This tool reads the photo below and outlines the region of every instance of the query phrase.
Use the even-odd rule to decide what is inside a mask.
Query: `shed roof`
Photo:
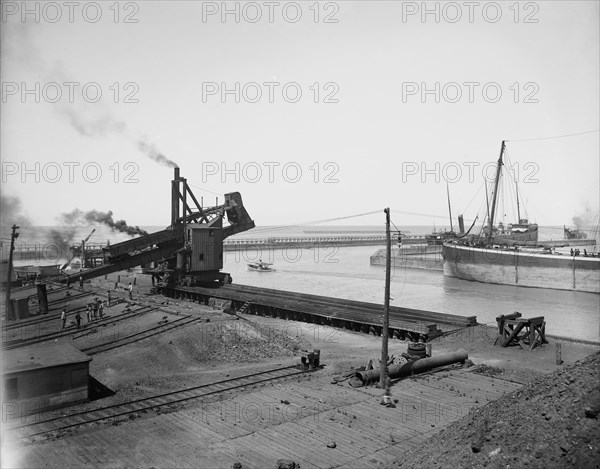
[[[52,344],[50,345],[24,347],[3,351],[2,356],[2,374],[15,373],[37,369],[48,368],[78,363],[90,362],[92,358],[69,344]]]

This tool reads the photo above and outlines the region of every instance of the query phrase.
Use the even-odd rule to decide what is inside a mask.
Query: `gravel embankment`
[[[548,375],[535,379],[518,390],[482,407],[472,410],[467,416],[451,425],[429,440],[417,450],[411,451],[395,463],[394,468],[519,468],[523,467],[536,468],[600,468],[600,353],[595,353],[587,358]]]

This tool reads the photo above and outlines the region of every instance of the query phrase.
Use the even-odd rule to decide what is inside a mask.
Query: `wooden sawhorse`
[[[508,315],[501,315],[496,318],[498,326],[498,335],[494,343],[504,347],[518,344],[525,350],[533,350],[536,346],[548,343],[545,337],[545,324],[544,317],[527,318],[522,318],[520,313],[516,312],[514,314]]]

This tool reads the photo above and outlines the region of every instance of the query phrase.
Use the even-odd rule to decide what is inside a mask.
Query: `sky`
[[[385,223],[383,208],[390,207],[395,226],[448,224],[447,190],[454,214],[471,221],[485,206],[484,177],[493,175],[502,140],[507,140],[506,156],[519,185],[521,211],[540,225],[572,225],[575,215],[597,224],[600,174],[599,161],[599,3],[594,1],[474,2],[337,1],[333,2],[76,2],[73,8],[62,2],[2,2],[1,59],[2,98],[0,147],[4,228],[16,221],[46,226],[61,223],[60,215],[74,210],[111,212],[131,225],[164,226],[170,224],[170,183],[175,163],[205,206],[223,202],[226,192],[238,191],[257,226],[307,223],[342,218],[334,223],[376,225]],[[515,222],[507,195],[500,216]]]

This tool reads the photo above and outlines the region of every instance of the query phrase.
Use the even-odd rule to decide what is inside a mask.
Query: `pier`
[[[231,301],[231,310],[238,313],[252,314],[342,328],[382,336],[382,322],[383,306],[378,304],[285,291],[232,284],[215,288],[205,287],[161,287],[161,291],[164,295],[172,298],[190,300],[204,304],[209,304],[209,299],[214,298]],[[390,310],[389,338],[425,342],[450,331],[477,325],[476,316],[464,316],[393,306]]]
[[[338,235],[329,236],[291,236],[256,238],[230,238],[223,241],[223,251],[232,251],[254,249],[284,249],[289,247],[300,248],[316,248],[334,246],[358,246],[385,245],[386,239],[385,234],[377,235]]]
[[[351,246],[370,246],[385,245],[385,234],[354,234],[348,235],[337,234],[324,236],[288,236],[245,238],[228,238],[223,241],[223,251],[232,251],[297,248],[306,248],[304,249]],[[21,243],[15,246],[14,261],[19,262],[48,262],[55,263],[73,256],[77,258],[81,258],[81,245],[73,246],[68,253],[51,243],[46,244],[38,243]],[[110,246],[94,243],[85,246],[85,257],[90,266],[97,266],[103,264],[104,251]],[[424,242],[424,237],[412,237],[413,243]],[[2,250],[2,259],[7,259],[8,255]]]

